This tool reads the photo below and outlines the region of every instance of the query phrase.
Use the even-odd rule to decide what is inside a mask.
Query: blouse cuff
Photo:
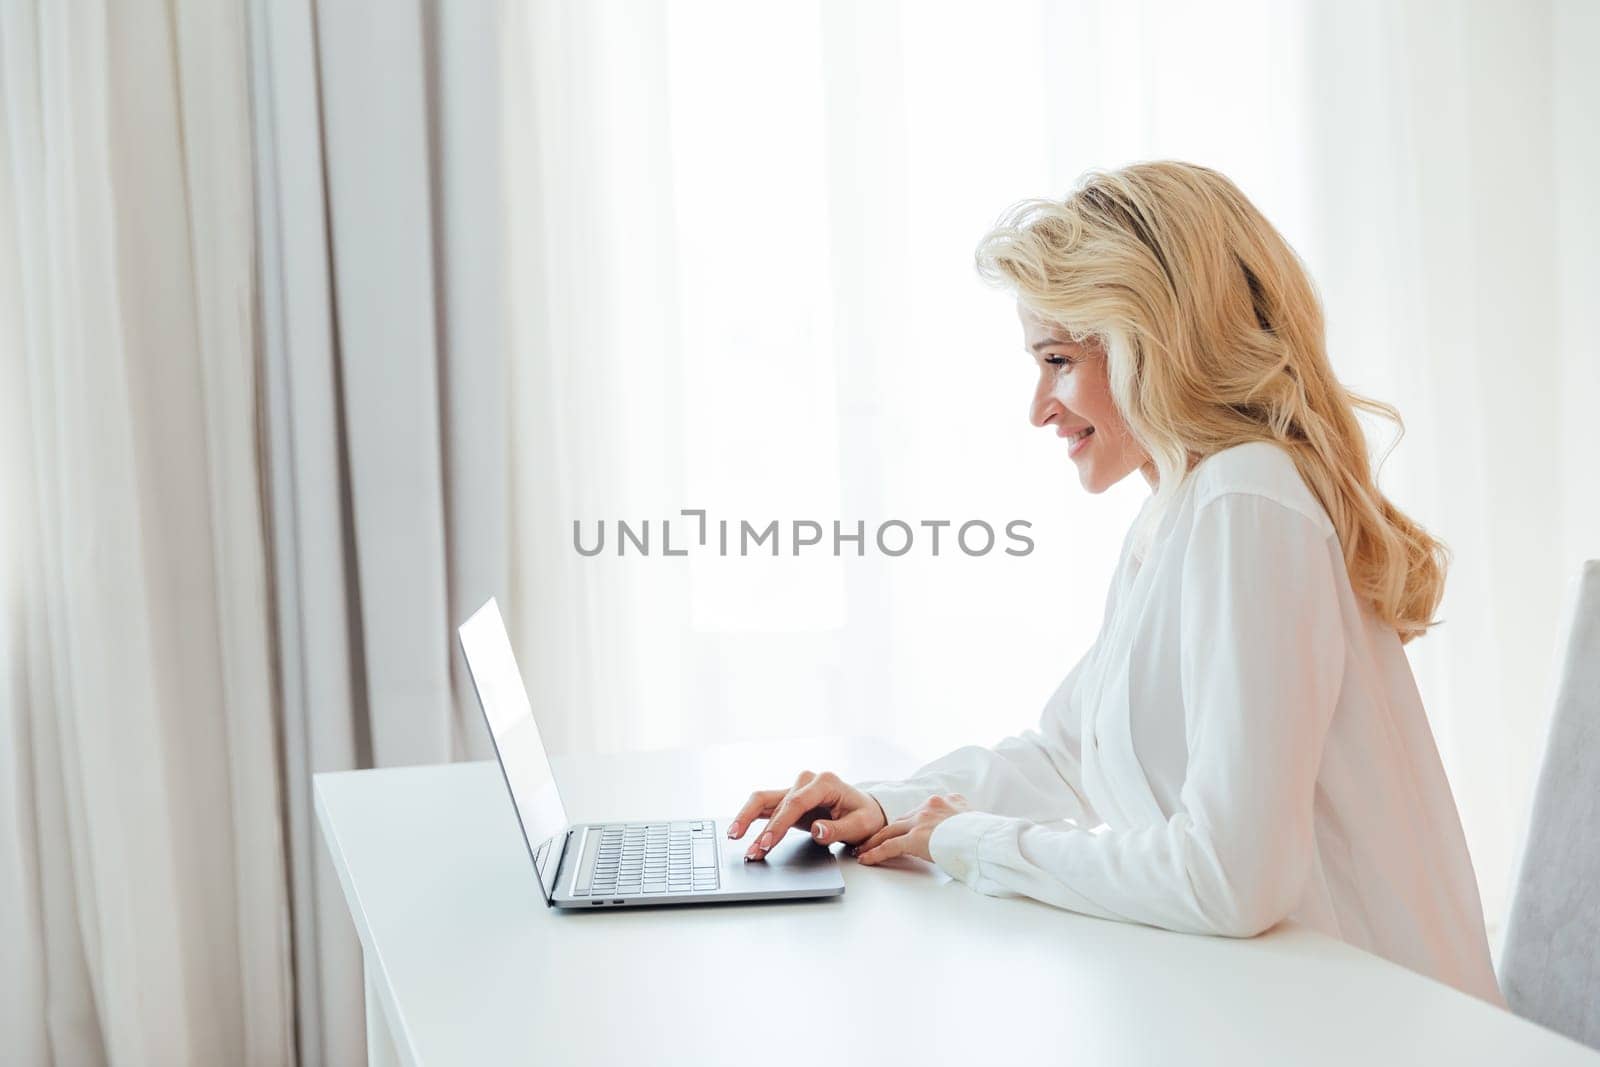
[[[981,860],[980,851],[983,838],[989,833],[1014,821],[1007,817],[985,812],[969,812],[953,815],[937,825],[929,839],[929,851],[934,863],[952,877],[974,888],[981,874]]]
[[[862,783],[857,786],[877,801],[882,808],[887,822],[892,823],[913,811],[927,801],[933,794],[926,789],[901,782]]]

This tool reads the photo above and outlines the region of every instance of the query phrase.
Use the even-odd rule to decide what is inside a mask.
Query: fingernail
[[[827,835],[827,827],[820,823],[813,827],[813,835],[815,840],[822,841],[826,839]]]
[[[762,850],[768,850],[772,847],[773,841],[773,835],[769,832],[764,832],[759,839],[758,844]]]
[[[738,835],[738,823],[733,823],[728,826],[727,835],[730,839],[736,839]]]

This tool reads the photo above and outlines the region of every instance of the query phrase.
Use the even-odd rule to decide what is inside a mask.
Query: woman
[[[989,748],[960,748],[904,781],[850,785],[831,774],[802,774],[792,788],[754,792],[729,829],[736,840],[761,816],[769,820],[745,856],[757,861],[792,827],[849,846],[865,865],[905,856],[930,860],[980,893],[1018,893],[1085,914],[1197,933],[1252,937],[1287,917],[1499,1004],[1473,872],[1451,796],[1402,645],[1427,630],[1443,592],[1445,548],[1379,493],[1356,412],[1395,413],[1342,387],[1329,368],[1320,307],[1304,268],[1285,241],[1228,179],[1203,167],[1162,161],[1089,176],[1065,201],[1028,201],[1014,208],[978,248],[980,272],[1016,292],[1026,346],[1039,367],[1030,420],[1064,438],[1083,487],[1096,494],[1138,471],[1154,490],[1126,539],[1097,640],[1048,701],[1039,728]]]

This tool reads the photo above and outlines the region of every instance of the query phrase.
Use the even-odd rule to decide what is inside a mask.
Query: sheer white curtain
[[[1591,106],[1600,96],[1600,74],[1589,60],[1600,41],[1600,12],[1587,3],[1394,5],[1373,2],[1316,9],[1311,58],[1318,82],[1317,205],[1324,239],[1313,265],[1329,306],[1331,348],[1346,379],[1400,405],[1409,433],[1388,464],[1386,482],[1394,497],[1452,545],[1454,560],[1437,631],[1411,645],[1411,655],[1463,818],[1492,928],[1505,913],[1513,855],[1523,833],[1553,692],[1562,608],[1582,560],[1600,555],[1600,422],[1600,358],[1593,297],[1600,282],[1600,148]]]
[[[1600,552],[1594,328],[1596,146],[1589,114],[1596,15],[1582,3],[1423,5],[1245,2],[1206,5],[1105,3],[838,4],[546,3],[515,6],[506,46],[513,386],[513,620],[536,701],[555,719],[554,747],[633,747],[828,730],[887,733],[924,752],[996,737],[1032,722],[1046,694],[1093,637],[1114,552],[1143,490],[1130,483],[1097,500],[1079,492],[1058,444],[1024,424],[1030,372],[1007,301],[979,287],[970,266],[973,243],[1011,200],[1063,192],[1083,169],[1161,156],[1201,161],[1232,176],[1299,249],[1326,296],[1333,360],[1349,382],[1401,407],[1412,432],[1383,471],[1387,489],[1456,548],[1441,628],[1411,650],[1463,815],[1492,922],[1498,918],[1542,728],[1561,596],[1579,558]],[[662,557],[659,523],[686,508],[750,522],[1029,518],[1037,547],[1030,556],[813,558]],[[620,519],[656,526],[653,555],[579,557],[570,527]]]
[[[1303,13],[1264,1],[1219,12],[1113,3],[941,4],[538,4],[519,9],[507,109],[515,363],[517,620],[537,699],[562,717],[555,743],[609,746],[704,742],[720,736],[846,730],[888,733],[923,751],[1000,736],[1032,721],[1047,694],[1094,635],[1120,538],[1144,491],[1130,482],[1097,500],[1080,493],[1061,449],[1025,422],[1032,374],[1008,300],[980,286],[971,267],[974,243],[1010,201],[1065,190],[1082,170],[1160,154],[1202,159],[1233,174],[1298,243],[1314,240],[1306,117],[1311,89]],[[569,526],[676,515],[684,507],[736,521],[903,522],[1028,519],[1037,548],[1026,558],[919,550],[902,557],[767,559],[578,557]]]
[[[243,12],[223,4],[16,3],[0,4],[0,61],[4,130],[0,140],[0,822],[0,1026],[6,1062],[80,1064],[284,1063],[293,1057],[293,1025],[264,545],[256,465],[250,172]]]

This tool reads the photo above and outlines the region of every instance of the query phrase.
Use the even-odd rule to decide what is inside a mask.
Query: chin
[[[1106,491],[1115,482],[1097,476],[1093,468],[1079,470],[1079,475],[1080,484],[1085,491],[1093,495],[1098,495]]]
[[[1131,474],[1134,469],[1107,471],[1103,465],[1090,464],[1078,468],[1080,484],[1085,491],[1093,495],[1102,494]]]

